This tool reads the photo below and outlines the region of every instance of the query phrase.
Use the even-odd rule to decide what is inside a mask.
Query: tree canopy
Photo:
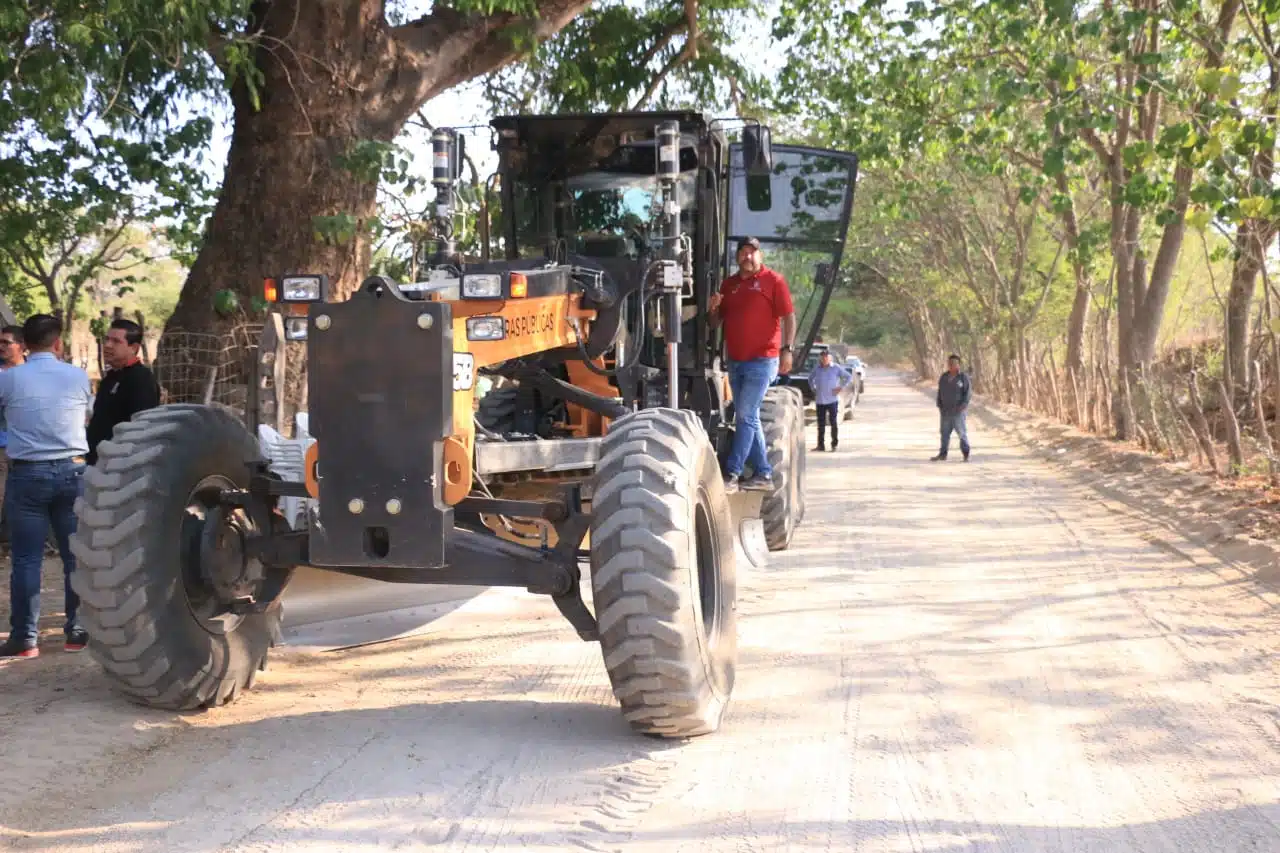
[[[945,349],[965,349],[983,380],[1000,386],[1046,359],[1075,373],[1128,375],[1195,331],[1221,336],[1223,379],[1241,394],[1261,342],[1273,338],[1272,291],[1256,298],[1280,219],[1274,164],[1280,71],[1274,39],[1279,0],[1136,0],[1087,4],[1061,0],[784,1],[768,5],[751,0],[461,0],[450,3],[373,0],[210,0],[57,2],[12,3],[0,13],[0,175],[13,190],[0,204],[0,284],[10,296],[33,293],[73,313],[83,283],[130,285],[131,265],[165,253],[190,269],[170,327],[201,331],[229,321],[211,309],[218,294],[233,290],[250,307],[256,280],[287,268],[325,269],[347,289],[378,259],[408,273],[429,204],[405,134],[423,130],[422,104],[464,82],[476,81],[493,112],[620,110],[684,106],[769,117],[777,138],[856,150],[863,172],[837,313],[870,339],[906,338],[922,371]],[[225,174],[206,181],[212,135],[230,137]],[[473,163],[465,198],[490,203]],[[858,318],[858,304],[895,330],[879,335]],[[229,129],[212,121],[216,104],[232,115]]]

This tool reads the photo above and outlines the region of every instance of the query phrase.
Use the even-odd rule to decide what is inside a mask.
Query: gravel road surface
[[[442,851],[932,851],[1141,851],[1145,853],[1280,851],[1280,597],[1187,540],[1154,537],[1139,523],[1104,509],[1081,487],[973,419],[974,461],[932,464],[937,418],[930,399],[887,373],[875,373],[837,453],[810,455],[808,516],[791,550],[740,581],[740,666],[734,702],[720,733],[679,744],[636,737],[625,726],[611,695],[597,646],[581,643],[548,602],[511,591],[488,591],[441,617],[425,635],[337,652],[286,651],[241,702],[215,712],[177,716],[138,710],[109,693],[88,658],[51,654],[0,669],[0,849],[60,851],[223,851],[241,853],[436,849]]]

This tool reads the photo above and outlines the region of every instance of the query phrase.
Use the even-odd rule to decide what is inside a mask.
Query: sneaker
[[[741,487],[746,490],[761,491],[770,491],[773,486],[772,477],[761,476],[757,474],[742,482]]]
[[[740,477],[735,474],[725,475],[724,482],[725,489],[727,494],[733,494],[739,491]]]
[[[65,641],[64,650],[70,653],[76,653],[84,650],[87,644],[87,632],[82,628],[76,628],[67,634]]]
[[[945,454],[934,455],[930,460],[935,462],[940,461],[945,461],[947,457]]]
[[[39,649],[35,640],[21,640],[10,636],[0,647],[0,659],[31,659],[39,656]]]
[[[813,448],[812,452],[825,452],[826,448],[820,445]]]

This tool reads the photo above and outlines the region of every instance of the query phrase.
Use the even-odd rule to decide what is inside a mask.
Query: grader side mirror
[[[815,265],[815,275],[814,280],[817,287],[824,288],[827,286],[833,273],[833,265],[828,262],[820,262]]]
[[[743,157],[746,174],[746,190],[748,209],[752,211],[765,211],[771,209],[771,180],[773,164],[770,129],[766,125],[755,124],[744,127],[742,137]]]

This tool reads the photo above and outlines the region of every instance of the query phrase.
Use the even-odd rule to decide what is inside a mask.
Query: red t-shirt
[[[754,275],[744,275],[740,272],[725,279],[720,288],[722,299],[719,311],[725,332],[727,354],[733,362],[778,357],[781,343],[781,330],[780,319],[795,312],[786,279],[766,266]]]

